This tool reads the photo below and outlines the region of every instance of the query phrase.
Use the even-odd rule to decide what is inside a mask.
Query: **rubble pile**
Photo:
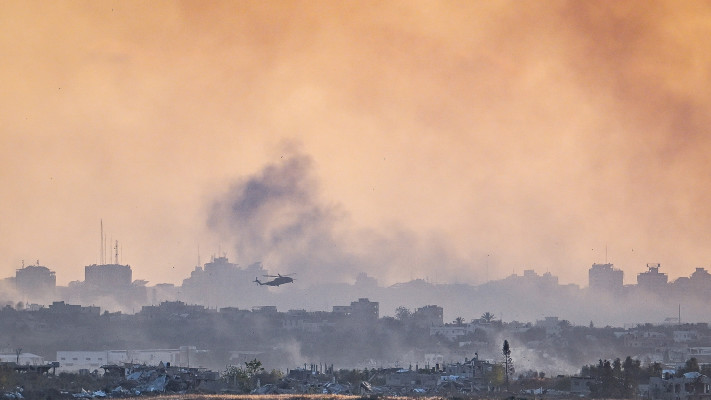
[[[136,396],[146,393],[160,393],[165,392],[182,393],[199,390],[202,386],[218,380],[220,374],[200,368],[171,367],[169,363],[165,366],[162,362],[157,366],[134,365],[128,364],[123,366],[107,365],[102,367],[106,371],[104,375],[112,384],[110,390],[103,394],[112,397],[129,396]],[[95,397],[102,397],[98,393]]]

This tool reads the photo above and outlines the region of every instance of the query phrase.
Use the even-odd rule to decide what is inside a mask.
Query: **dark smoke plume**
[[[309,156],[299,153],[282,156],[279,162],[268,165],[255,175],[241,180],[234,184],[223,197],[214,203],[208,221],[209,226],[233,244],[237,258],[242,265],[260,260],[271,273],[296,273],[302,279],[317,282],[352,281],[359,273],[366,272],[380,279],[403,281],[424,274],[434,266],[441,269],[443,279],[448,271],[461,271],[464,262],[453,256],[450,249],[435,238],[424,238],[404,229],[394,227],[391,232],[355,231],[348,216],[338,205],[328,204],[319,197],[319,185],[313,176],[313,162]]]

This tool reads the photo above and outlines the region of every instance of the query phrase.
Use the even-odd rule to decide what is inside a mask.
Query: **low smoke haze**
[[[421,278],[436,282],[482,283],[530,268],[585,287],[590,264],[608,261],[624,271],[627,284],[652,261],[673,279],[711,265],[711,192],[708,186],[711,114],[711,4],[702,1],[616,2],[517,1],[457,2],[166,2],[113,1],[35,2],[11,1],[0,4],[0,73],[4,78],[0,93],[2,206],[0,212],[0,264],[3,277],[37,260],[57,273],[58,284],[83,279],[84,266],[100,261],[100,220],[110,244],[119,241],[121,262],[132,266],[134,279],[178,283],[211,254],[224,253],[243,266],[260,260],[270,272],[297,273],[300,283],[353,282],[362,271],[386,285]]]

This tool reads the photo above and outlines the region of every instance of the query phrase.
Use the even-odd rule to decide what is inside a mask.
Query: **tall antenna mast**
[[[118,259],[119,252],[118,251],[118,242],[116,239],[115,243],[115,247],[114,248],[115,252],[114,259],[115,259],[114,264],[118,265],[119,264]]]
[[[103,221],[101,218],[100,222],[101,226],[100,231],[100,258],[99,262],[102,266],[104,263],[104,255],[103,251],[104,244],[103,225]]]

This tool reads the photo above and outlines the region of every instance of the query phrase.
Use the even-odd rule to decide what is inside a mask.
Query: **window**
[[[72,358],[73,361],[77,361],[79,359],[75,357],[76,358]]]

